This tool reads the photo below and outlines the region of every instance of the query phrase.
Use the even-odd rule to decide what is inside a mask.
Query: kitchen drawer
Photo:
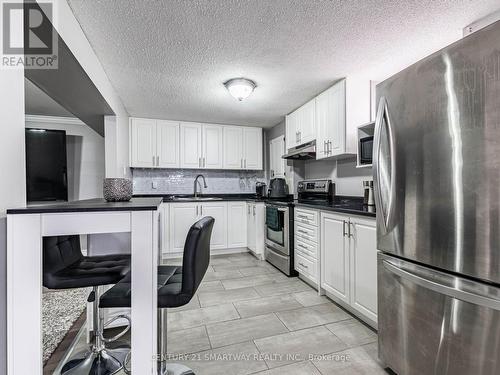
[[[317,244],[316,244],[296,238],[295,249],[297,251],[302,252],[311,257],[315,259],[319,258],[318,257],[318,248]]]
[[[295,220],[297,224],[302,223],[312,225],[317,227],[319,223],[319,213],[318,211],[302,209],[300,208],[296,208],[295,213]]]
[[[309,277],[315,281],[317,281],[317,262],[314,260],[310,260],[303,256],[299,253],[295,253],[295,269],[300,273],[304,274]]]
[[[312,242],[319,243],[318,227],[298,222],[296,223],[295,234],[296,236],[307,240]]]

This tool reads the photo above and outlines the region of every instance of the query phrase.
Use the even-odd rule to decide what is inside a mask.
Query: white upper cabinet
[[[355,155],[357,151],[357,126],[370,122],[373,91],[371,81],[363,78],[349,77],[338,82],[330,88],[286,117],[286,145],[287,149],[312,141],[316,139],[316,158],[320,159],[350,154]]]
[[[130,167],[145,168],[174,168],[199,169],[262,170],[263,164],[262,129],[254,127],[232,126],[222,125],[135,118],[130,118]]]
[[[224,169],[233,169],[262,170],[262,128],[231,126],[225,126],[223,132],[223,151]]]
[[[202,163],[202,167],[208,169],[223,169],[223,126],[217,125],[212,125],[204,124],[202,128],[203,150]]]
[[[273,139],[269,142],[270,174],[270,178],[285,178],[285,172],[286,160],[281,157],[285,154],[285,144],[283,135]]]
[[[298,117],[296,112],[292,112],[285,117],[286,148],[287,149],[293,148],[293,147],[297,146],[298,139],[297,126],[297,117]]]
[[[142,119],[131,119],[130,124],[130,133],[131,137],[130,144],[131,147],[130,156],[131,167],[147,168],[156,166],[156,120]]]
[[[302,144],[307,143],[316,139],[316,124],[315,119],[316,115],[315,110],[316,104],[314,98],[293,112],[286,116],[286,144],[287,150]]]
[[[303,144],[312,141],[316,139],[316,124],[315,120],[316,114],[316,107],[315,98],[299,108],[299,111],[299,144]]]
[[[234,127],[226,126],[223,130],[223,140],[224,148],[223,152],[224,168],[227,169],[243,169],[243,127]]]
[[[181,123],[180,128],[180,143],[181,147],[180,165],[181,168],[189,168],[193,169],[202,168],[202,125],[195,123]]]
[[[346,142],[345,111],[345,79],[338,83],[318,96],[316,99],[316,121],[317,127],[316,158],[321,159],[345,153]]]
[[[262,170],[262,128],[243,127],[244,153],[244,169],[253,170]]]
[[[157,155],[156,166],[162,168],[178,168],[180,164],[179,135],[179,122],[167,121],[157,121],[156,130],[156,145]]]

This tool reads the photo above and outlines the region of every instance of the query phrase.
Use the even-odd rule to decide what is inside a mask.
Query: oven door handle
[[[288,210],[289,209],[275,206],[268,205],[265,207],[276,209],[278,211],[283,212],[287,212]]]

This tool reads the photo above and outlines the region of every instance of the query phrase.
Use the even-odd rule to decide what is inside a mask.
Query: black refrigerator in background
[[[67,176],[66,131],[59,130],[37,129],[26,129],[26,168],[27,202],[42,201],[51,201],[60,200],[67,201],[68,197]]]

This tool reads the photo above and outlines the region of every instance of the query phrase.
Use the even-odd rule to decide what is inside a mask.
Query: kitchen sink
[[[222,198],[218,197],[196,197],[192,196],[194,197],[174,197],[173,196],[172,201],[207,201],[222,200]]]

